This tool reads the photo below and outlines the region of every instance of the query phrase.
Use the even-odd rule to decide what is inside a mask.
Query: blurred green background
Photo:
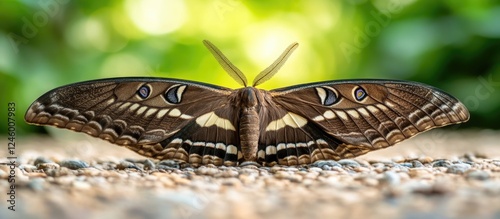
[[[28,105],[48,90],[66,84],[93,79],[124,76],[165,77],[188,79],[234,88],[239,86],[222,69],[201,42],[204,38],[210,40],[222,50],[234,64],[240,68],[250,80],[273,61],[291,42],[299,42],[300,46],[276,76],[260,87],[267,89],[323,80],[359,78],[381,78],[418,81],[438,87],[461,99],[471,111],[471,121],[460,127],[500,128],[500,99],[497,92],[500,86],[500,1],[474,0],[442,1],[387,0],[303,1],[182,0],[76,1],[65,0],[22,1],[0,1],[0,81],[1,85],[0,132],[5,134],[7,127],[7,102],[15,101],[17,109],[17,129],[19,134],[43,132],[43,128],[25,125],[23,117]]]

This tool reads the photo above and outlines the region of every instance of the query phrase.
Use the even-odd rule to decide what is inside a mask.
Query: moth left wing
[[[334,81],[301,85],[269,91],[277,110],[269,117],[267,126],[273,123],[289,124],[273,131],[262,133],[266,135],[282,135],[294,128],[295,135],[289,135],[284,145],[276,149],[274,154],[279,154],[281,148],[281,155],[274,159],[283,164],[289,163],[286,155],[292,155],[294,162],[301,164],[309,159],[312,163],[317,160],[350,158],[364,154],[371,151],[391,146],[424,131],[437,127],[465,122],[469,119],[469,112],[463,104],[451,95],[430,86],[413,82],[374,80],[350,80],[346,81]],[[269,145],[264,135],[260,143],[263,150]],[[297,139],[311,139],[298,144],[293,140]],[[297,159],[304,154],[303,161]],[[273,161],[272,157],[266,159]]]
[[[57,88],[44,94],[33,103],[26,113],[25,120],[31,124],[54,126],[88,134],[128,148],[146,156],[161,159],[174,159],[191,163],[196,165],[208,163],[216,163],[220,165],[227,161],[229,165],[236,165],[239,141],[236,131],[238,114],[231,106],[230,101],[233,90],[206,84],[181,80],[158,78],[113,78],[77,83]]]

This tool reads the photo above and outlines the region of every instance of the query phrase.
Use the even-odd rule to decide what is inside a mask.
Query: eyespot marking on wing
[[[176,85],[171,86],[166,92],[164,96],[166,101],[171,104],[177,104],[181,102],[182,100],[182,96],[187,86],[187,85],[180,84],[176,84]]]
[[[325,105],[326,106],[330,106],[338,102],[339,101],[339,97],[337,93],[334,89],[327,87],[316,87],[316,92],[318,96],[320,99],[321,104]]]
[[[150,96],[151,92],[151,90],[152,90],[150,86],[146,84],[143,85],[138,89],[136,94],[140,97],[138,98],[144,99],[148,98]]]
[[[367,94],[365,90],[361,87],[356,87],[353,92],[354,97],[357,101],[361,101],[367,97]]]

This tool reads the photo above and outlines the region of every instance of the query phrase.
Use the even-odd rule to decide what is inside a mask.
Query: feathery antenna
[[[207,40],[203,40],[204,45],[205,45],[222,67],[236,82],[245,87],[247,86],[247,79],[239,69],[229,61],[225,55],[213,44],[209,41]]]
[[[295,42],[288,46],[286,50],[282,53],[278,59],[273,62],[270,66],[265,69],[255,77],[253,84],[254,87],[263,83],[273,77],[283,65],[291,54],[297,48],[299,44]]]

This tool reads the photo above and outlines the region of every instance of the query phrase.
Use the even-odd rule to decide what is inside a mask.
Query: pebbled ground
[[[17,157],[15,199],[15,212],[8,209],[9,173],[9,166],[0,164],[0,218],[214,218],[397,218],[500,218],[500,131],[469,131],[453,132],[436,130],[387,149],[353,159],[318,163],[309,166],[287,167],[224,167],[206,166],[198,168],[180,167],[174,162],[149,160],[125,149],[98,140],[77,135],[80,140],[57,140],[46,138],[18,138],[16,153]],[[0,163],[8,163],[6,146],[0,153]],[[63,139],[72,138],[63,133]],[[1,145],[8,145],[2,140]]]

